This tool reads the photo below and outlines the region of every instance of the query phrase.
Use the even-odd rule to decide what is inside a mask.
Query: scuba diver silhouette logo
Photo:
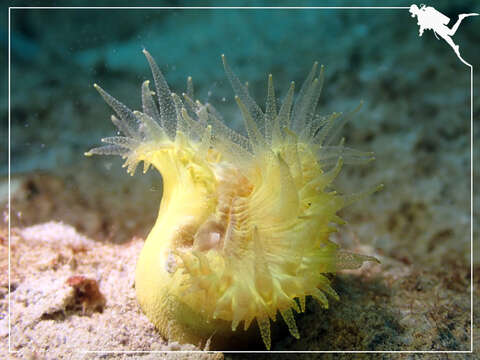
[[[460,24],[464,18],[472,16],[477,16],[480,14],[476,13],[460,14],[456,23],[449,29],[446,25],[450,22],[450,18],[435,9],[435,8],[421,4],[420,8],[414,4],[410,6],[409,11],[412,17],[416,16],[418,20],[417,24],[420,26],[419,31],[419,36],[423,35],[424,30],[433,30],[435,36],[438,40],[438,35],[450,45],[460,60],[467,65],[472,66],[460,56],[459,46],[455,44],[451,37],[455,34]]]

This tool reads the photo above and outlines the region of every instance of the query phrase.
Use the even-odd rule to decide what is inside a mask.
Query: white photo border
[[[217,7],[199,6],[193,6],[181,7],[177,6],[155,7],[100,6],[72,7],[60,6],[56,7],[28,6],[8,7],[8,347],[9,353],[18,353],[11,349],[11,275],[11,226],[10,222],[11,216],[11,11],[25,9],[50,9],[73,10],[85,9],[96,10],[114,9],[127,10],[137,9],[150,10],[213,10],[217,9],[224,10],[300,10],[316,9],[343,10],[409,10],[408,6],[323,6],[254,6],[250,7],[222,6]],[[416,353],[420,354],[433,353],[437,354],[458,353],[473,353],[473,278],[473,208],[473,150],[474,146],[473,115],[474,104],[473,77],[474,70],[472,65],[466,64],[470,69],[470,242],[470,323],[470,350],[450,350],[427,351],[417,350],[381,351],[370,350],[366,351],[358,350],[347,351],[327,350],[283,351],[236,351],[232,350],[220,351],[190,351],[184,350],[174,351],[170,350],[160,351],[112,350],[81,350],[77,353],[113,354],[184,353],[282,353],[349,353],[353,354],[370,353]]]

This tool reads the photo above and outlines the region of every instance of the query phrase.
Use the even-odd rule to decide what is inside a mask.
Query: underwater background
[[[8,331],[7,222],[12,225],[12,303],[17,315],[12,315],[12,347],[20,358],[30,353],[65,359],[78,343],[85,349],[152,350],[196,349],[166,343],[143,316],[134,299],[129,297],[136,256],[155,219],[162,193],[161,178],[154,171],[127,177],[121,159],[105,157],[86,158],[83,153],[99,143],[99,138],[115,135],[109,109],[92,85],[96,83],[132,109],[141,109],[140,85],[152,75],[141,49],[147,49],[159,64],[172,91],[179,93],[186,91],[186,77],[192,76],[198,99],[212,103],[235,129],[243,132],[241,118],[219,56],[224,53],[237,76],[247,83],[253,97],[263,109],[268,73],[273,74],[277,98],[284,99],[290,80],[300,85],[315,60],[325,66],[326,78],[318,112],[351,111],[363,100],[361,112],[342,130],[348,147],[376,153],[376,161],[364,166],[346,166],[336,183],[340,191],[350,194],[383,182],[385,189],[341,211],[348,224],[331,238],[349,250],[377,256],[383,263],[340,274],[333,282],[342,299],[326,311],[313,301],[307,302],[307,312],[297,316],[301,340],[292,339],[280,328],[271,350],[470,350],[470,203],[470,69],[459,61],[452,49],[428,30],[419,38],[417,22],[406,9],[10,9],[11,111],[9,124],[7,86],[1,88],[2,125],[1,204],[4,215],[1,227],[2,247],[0,350],[7,350]],[[107,305],[103,311],[85,316],[59,295],[57,280],[73,274],[88,274],[97,280]],[[470,17],[463,22],[454,37],[462,55],[479,72],[480,17]],[[168,1],[156,2],[138,1],[134,6],[270,6],[270,1]],[[350,1],[300,2],[277,1],[275,6],[411,6],[408,1]],[[455,22],[459,13],[480,12],[480,4],[472,0],[428,2]],[[14,1],[9,6],[133,6],[132,2],[43,1]],[[7,157],[9,125],[11,133],[11,218],[8,214]],[[81,242],[91,253],[60,246],[67,238]],[[6,11],[4,7],[2,43],[3,53],[8,50]],[[476,86],[474,114],[478,114],[480,103]],[[478,239],[478,212],[474,219],[474,239]],[[474,251],[474,268],[479,269],[478,250]],[[225,354],[225,358],[242,358],[243,354]],[[71,256],[77,257],[78,267],[72,267]],[[479,176],[475,165],[474,182]],[[0,61],[7,68],[5,55]]]

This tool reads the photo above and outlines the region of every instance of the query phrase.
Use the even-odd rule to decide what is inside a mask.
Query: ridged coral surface
[[[97,89],[119,117],[112,116],[112,121],[124,135],[101,139],[110,145],[90,150],[87,154],[119,154],[126,159],[125,165],[132,174],[139,162],[144,162],[144,172],[152,165],[162,174],[164,190],[158,218],[146,241],[137,264],[135,285],[138,299],[143,310],[164,336],[180,341],[197,343],[204,340],[231,336],[242,321],[245,331],[255,319],[267,350],[271,348],[270,323],[279,311],[294,338],[299,336],[292,309],[298,312],[305,310],[305,296],[312,296],[328,308],[327,296],[338,298],[326,274],[342,269],[359,267],[364,262],[375,258],[340,251],[328,236],[343,222],[336,214],[343,207],[378,188],[349,196],[339,195],[331,185],[345,163],[360,163],[370,161],[372,155],[344,147],[343,142],[332,143],[341,128],[353,113],[316,116],[316,107],[323,83],[323,69],[315,63],[294,102],[294,82],[290,87],[281,106],[277,108],[272,75],[268,80],[268,94],[264,112],[250,97],[248,90],[233,73],[222,56],[225,70],[235,92],[235,97],[244,119],[247,137],[227,127],[213,106],[194,100],[192,79],[187,80],[187,92],[181,97],[171,92],[158,67],[148,52],[144,51],[152,70],[157,93],[151,92],[148,80],[142,86],[143,112],[133,112],[96,85]]]

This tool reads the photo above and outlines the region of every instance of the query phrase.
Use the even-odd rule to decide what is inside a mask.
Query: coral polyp
[[[124,158],[128,172],[133,174],[138,163],[144,162],[144,173],[151,165],[160,172],[163,180],[163,195],[157,220],[146,240],[137,264],[135,285],[138,300],[144,312],[164,336],[176,341],[198,343],[212,337],[230,337],[240,324],[246,331],[256,321],[266,348],[271,349],[270,323],[280,313],[292,335],[299,338],[293,311],[305,311],[305,297],[312,296],[327,308],[327,296],[338,299],[326,274],[347,268],[356,268],[376,258],[341,251],[328,237],[343,221],[337,214],[338,210],[379,188],[350,195],[341,195],[334,191],[332,183],[345,163],[363,163],[372,159],[372,155],[345,147],[342,142],[333,145],[334,138],[355,111],[344,115],[336,113],[326,116],[316,115],[316,109],[324,78],[324,69],[315,63],[295,99],[293,81],[280,107],[277,103],[272,76],[268,76],[268,93],[264,112],[252,99],[247,88],[234,74],[222,55],[225,72],[236,94],[235,98],[244,120],[246,136],[227,127],[219,112],[211,104],[194,100],[192,79],[188,77],[187,92],[180,96],[171,92],[157,65],[148,52],[144,51],[152,71],[156,90],[152,93],[146,80],[142,86],[143,112],[132,111],[95,84],[97,90],[117,114],[111,120],[124,135],[101,139],[109,145],[90,150],[85,154],[118,154]]]

